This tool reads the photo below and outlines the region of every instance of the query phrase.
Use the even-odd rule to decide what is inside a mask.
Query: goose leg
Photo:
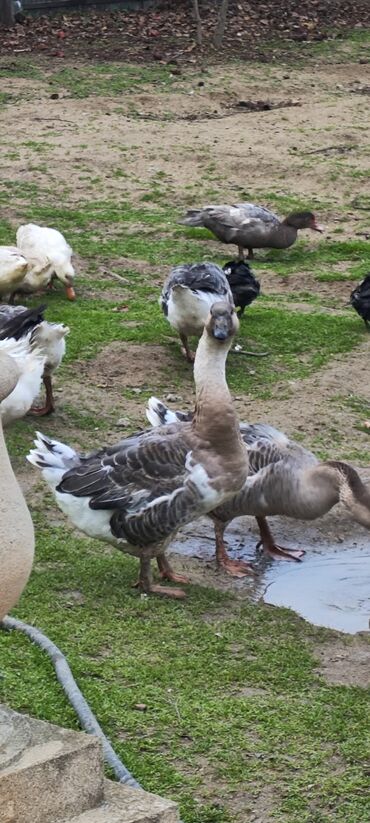
[[[229,556],[227,552],[224,540],[224,532],[227,524],[219,520],[214,519],[215,540],[216,554],[216,564],[218,568],[222,568],[228,574],[235,577],[242,578],[249,574],[255,575],[253,567],[249,564],[242,561],[232,560]]]
[[[179,599],[185,598],[186,596],[185,592],[180,589],[174,589],[168,588],[158,585],[154,585],[152,581],[151,566],[151,558],[146,556],[140,558],[140,568],[139,579],[137,585],[145,594],[154,594]]]
[[[183,334],[180,334],[180,338],[183,345],[182,346],[181,350],[184,355],[189,363],[194,363],[195,358],[195,354],[190,350],[187,336]]]
[[[157,555],[157,563],[161,578],[172,582],[185,584],[191,582],[187,576],[178,574],[174,572],[165,554]]]
[[[291,560],[300,561],[305,554],[305,550],[293,550],[287,549],[276,544],[273,537],[265,517],[255,517],[259,528],[261,539],[257,544],[257,548],[262,546],[264,551],[271,556],[277,558],[281,558]]]
[[[46,394],[45,403],[43,407],[33,407],[29,410],[32,413],[39,416],[45,416],[55,411],[54,399],[53,395],[51,375],[47,374],[43,376],[44,387],[45,385]]]

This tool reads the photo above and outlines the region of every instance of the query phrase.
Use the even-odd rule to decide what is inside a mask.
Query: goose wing
[[[57,487],[58,492],[80,497],[88,497],[90,509],[112,509],[111,528],[115,537],[124,539],[134,545],[150,545],[165,539],[195,515],[212,508],[212,502],[218,495],[209,486],[207,474],[202,466],[192,462],[190,427],[179,432],[177,425],[147,431],[126,439],[116,445],[81,459],[79,464],[65,473]]]
[[[292,443],[286,435],[268,424],[247,424],[241,423],[240,429],[243,440],[247,447],[249,459],[250,474],[255,474],[270,465],[278,462],[286,458]]]

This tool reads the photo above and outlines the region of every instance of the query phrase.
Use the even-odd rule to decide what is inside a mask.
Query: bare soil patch
[[[330,684],[338,685],[355,686],[366,688],[370,687],[370,644],[368,639],[357,635],[350,644],[339,638],[333,639],[328,643],[317,646],[314,652],[319,661],[318,672]]]
[[[233,202],[249,189],[251,198],[259,197],[255,190],[298,196],[303,204],[312,207],[320,200],[325,204],[319,215],[328,236],[340,226],[339,238],[353,236],[367,213],[353,208],[338,216],[337,207],[348,201],[348,187],[353,185],[352,174],[368,169],[367,128],[370,106],[370,98],[346,92],[345,85],[354,78],[363,83],[369,75],[369,66],[357,64],[338,66],[316,66],[314,81],[310,69],[303,68],[287,74],[281,66],[274,68],[272,77],[262,68],[252,74],[242,67],[214,67],[200,86],[192,74],[186,75],[177,89],[162,88],[142,94],[130,89],[116,97],[91,96],[77,101],[67,92],[58,100],[50,100],[46,91],[29,80],[28,99],[21,98],[4,110],[9,144],[16,146],[18,155],[12,159],[12,179],[50,187],[49,169],[52,169],[53,186],[65,190],[66,179],[73,182],[68,193],[69,203],[80,203],[91,198],[93,187],[90,180],[99,177],[99,193],[102,198],[120,197],[144,208],[143,199],[154,188],[170,189],[178,204],[179,217],[187,204],[201,205],[211,185],[214,198]],[[301,106],[260,112],[237,111],[225,120],[207,119],[183,124],[183,111],[199,116],[246,97],[246,88],[250,99],[265,97],[267,88],[272,101],[291,98],[299,100]],[[340,175],[336,167],[337,156],[308,153],[332,145],[357,145],[353,151],[341,156]],[[0,83],[5,92],[25,94],[25,78],[3,79]],[[28,146],[24,131],[24,122],[29,124],[34,145],[46,143],[42,158],[47,167],[40,166],[38,153]],[[169,118],[157,129],[152,122],[138,117],[141,111],[158,112],[158,98],[162,115]],[[226,250],[219,242],[208,241],[204,246],[210,256]],[[362,196],[370,189],[365,177],[361,182]],[[265,205],[275,208],[266,195],[259,195]],[[16,225],[20,217],[18,211],[8,217]],[[313,246],[320,238],[305,234]],[[186,188],[190,183],[197,187],[190,195]],[[268,134],[268,140],[261,142],[261,134]]]
[[[93,383],[96,387],[108,389],[141,388],[145,387],[149,389],[161,382],[168,380],[168,375],[173,364],[170,355],[165,347],[156,345],[125,343],[117,341],[103,349],[95,359],[90,361],[80,362],[78,366],[78,371],[82,377]]]

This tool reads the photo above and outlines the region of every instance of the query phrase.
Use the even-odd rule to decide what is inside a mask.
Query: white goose
[[[165,556],[165,548],[180,526],[219,505],[241,489],[245,481],[248,468],[246,450],[240,435],[239,426],[225,378],[225,365],[228,351],[239,325],[234,309],[229,303],[219,303],[213,305],[197,349],[194,367],[196,391],[196,406],[194,420],[185,426],[165,426],[134,435],[112,446],[103,448],[87,457],[79,455],[70,447],[39,434],[35,449],[27,456],[31,463],[42,470],[43,477],[53,491],[58,504],[75,526],[90,536],[112,543],[121,550],[140,557],[139,586],[146,592],[182,597],[185,592],[152,585],[150,559],[156,557],[162,578],[180,582],[187,581],[174,574]]]
[[[27,260],[17,247],[13,246],[0,246],[0,297],[7,299],[20,285],[27,271]]]
[[[20,289],[26,293],[37,291],[46,287],[50,284],[54,275],[63,283],[68,299],[75,300],[75,292],[73,286],[75,271],[71,261],[72,251],[61,232],[53,228],[40,226],[31,223],[20,226],[16,236],[18,248],[26,258],[28,262],[28,269]]]
[[[29,337],[31,348],[39,350],[45,356],[45,363],[43,375],[43,381],[46,392],[46,399],[43,407],[32,408],[33,413],[40,415],[49,414],[55,410],[52,386],[52,375],[59,366],[64,356],[66,348],[65,338],[69,331],[69,327],[63,324],[51,323],[44,320],[44,314],[45,306],[41,306],[35,309],[28,309],[23,306],[0,305],[0,340],[10,338],[17,340]]]
[[[159,302],[163,312],[171,326],[178,331],[183,346],[182,351],[189,363],[194,361],[194,355],[189,348],[188,336],[200,336],[211,307],[216,301],[227,300],[233,306],[233,297],[225,274],[221,268],[213,263],[205,262],[206,263],[184,264],[176,266],[170,273],[164,284]]]
[[[0,354],[9,355],[16,363],[19,373],[18,382],[13,390],[0,404],[0,411],[3,427],[27,414],[40,391],[45,362],[45,356],[39,347],[32,346],[29,333],[25,338],[18,340],[11,339],[0,340]]]
[[[249,473],[243,488],[238,494],[210,513],[215,525],[216,557],[218,564],[235,576],[242,576],[253,568],[248,564],[232,560],[228,557],[224,541],[224,533],[227,526],[234,518],[247,515],[255,516],[260,532],[260,544],[269,555],[289,559],[300,560],[305,552],[290,550],[276,544],[265,517],[278,515],[305,520],[311,520],[321,517],[339,502],[343,504],[355,521],[370,530],[370,493],[353,467],[343,462],[330,460],[321,462],[313,454],[278,430],[266,424],[241,424],[239,428],[248,452]],[[150,398],[146,415],[153,426],[168,424],[188,425],[193,413],[173,412],[155,398]]]

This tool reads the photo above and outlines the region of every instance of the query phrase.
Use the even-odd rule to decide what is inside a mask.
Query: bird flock
[[[353,467],[336,460],[323,461],[267,423],[239,423],[225,377],[226,360],[245,310],[260,295],[260,286],[245,258],[245,249],[252,260],[255,248],[287,248],[294,243],[300,229],[323,231],[312,211],[292,212],[283,221],[267,209],[250,203],[190,209],[180,222],[188,226],[209,228],[221,242],[238,246],[238,257],[221,267],[211,262],[178,265],[169,273],[158,300],[164,316],[178,334],[186,361],[193,363],[196,400],[194,412],[172,411],[160,400],[152,396],[145,411],[151,427],[83,456],[67,445],[38,433],[27,459],[40,470],[58,505],[74,525],[89,536],[109,543],[139,559],[138,587],[143,592],[178,598],[186,596],[183,588],[164,586],[153,582],[151,560],[156,559],[160,579],[186,585],[188,579],[173,570],[165,551],[179,528],[205,514],[210,517],[214,525],[217,567],[235,578],[255,573],[253,565],[229,557],[224,538],[225,529],[233,519],[244,515],[255,516],[260,534],[260,546],[270,556],[300,561],[305,552],[284,548],[273,537],[267,518],[278,515],[305,520],[316,519],[340,502],[358,523],[370,530],[370,493]],[[72,250],[62,234],[53,228],[29,224],[18,227],[15,246],[0,246],[0,350],[13,357],[20,377],[13,392],[0,405],[0,413],[4,426],[30,412],[41,416],[55,411],[52,378],[64,355],[69,328],[62,323],[51,323],[44,319],[46,304],[32,309],[15,302],[19,296],[46,291],[57,278],[63,285],[68,299],[75,299]],[[370,273],[350,294],[350,303],[368,326],[370,322]],[[35,405],[43,381],[46,400],[42,406]],[[191,351],[189,337],[198,337],[196,352]]]

